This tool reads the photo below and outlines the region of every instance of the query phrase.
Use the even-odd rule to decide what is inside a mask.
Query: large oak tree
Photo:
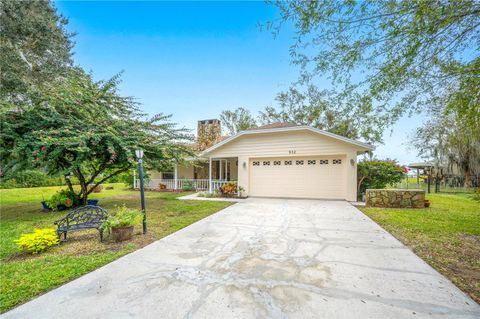
[[[0,102],[2,107],[13,107],[17,108],[29,103],[33,96],[37,93],[38,87],[45,83],[55,80],[64,75],[72,64],[71,53],[72,45],[71,41],[73,34],[66,31],[67,19],[57,13],[50,1],[40,0],[27,0],[23,1],[0,1],[0,12]]]

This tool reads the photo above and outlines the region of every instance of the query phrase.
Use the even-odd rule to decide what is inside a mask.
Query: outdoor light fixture
[[[246,168],[246,162],[243,162],[243,168]]]
[[[143,216],[143,223],[142,221],[143,227],[143,231],[144,235],[147,232],[146,217],[145,199],[144,192],[143,170],[143,163],[142,159],[145,152],[141,149],[135,150],[135,152],[138,159],[139,170],[140,186],[141,200],[141,204]]]
[[[353,167],[355,164],[355,163],[354,159],[350,159],[350,162]]]
[[[135,150],[136,157],[139,159],[142,159],[144,154],[144,151],[141,149],[137,149],[139,150]]]

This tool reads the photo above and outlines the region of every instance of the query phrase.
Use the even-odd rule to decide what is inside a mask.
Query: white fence
[[[182,190],[185,186],[190,185],[197,190],[209,190],[209,180],[207,179],[155,179],[151,179],[145,182],[145,188],[156,189],[161,189],[160,184],[165,185],[165,189],[171,190],[175,189]],[[225,184],[228,183],[236,183],[236,181],[216,180],[212,180],[212,189],[213,191],[217,190]],[[139,179],[136,180],[136,186],[139,187]]]
[[[165,185],[165,188],[170,190],[175,189],[179,189],[179,190],[183,189],[185,185],[190,185],[197,190],[208,190],[209,180],[207,179],[176,179],[178,180],[172,179],[151,179],[145,184],[145,188],[160,189],[160,184]],[[137,179],[137,187],[140,185]]]

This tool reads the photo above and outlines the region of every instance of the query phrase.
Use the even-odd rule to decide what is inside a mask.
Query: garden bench
[[[95,229],[99,230],[100,236],[100,241],[104,240],[103,239],[103,229],[100,227],[107,218],[107,211],[98,206],[94,206],[86,205],[88,206],[81,207],[74,210],[69,213],[63,218],[54,222],[55,225],[57,225],[57,234],[60,238],[63,233],[64,237],[65,241],[67,237],[67,232],[72,231],[87,229]]]

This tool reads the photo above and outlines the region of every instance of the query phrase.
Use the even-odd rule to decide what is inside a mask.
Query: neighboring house
[[[199,121],[199,141],[207,141],[203,149],[199,150],[197,158],[191,159],[185,164],[178,164],[173,172],[150,173],[151,179],[150,186],[157,187],[162,183],[164,187],[181,189],[187,179],[199,189],[213,191],[228,181],[235,181],[246,190],[242,195],[264,197],[344,199],[354,202],[357,198],[357,156],[373,149],[371,145],[307,126],[299,126],[289,123],[275,123],[240,132],[233,136],[223,138],[220,134],[220,122],[216,120]],[[204,132],[217,132],[206,138]]]

